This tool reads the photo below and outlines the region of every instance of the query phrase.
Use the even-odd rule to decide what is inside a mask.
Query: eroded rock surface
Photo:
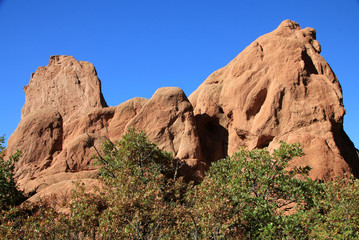
[[[52,56],[47,67],[39,67],[36,72],[32,74],[29,85],[24,87],[25,95],[25,103],[22,109],[22,118],[26,117],[28,114],[51,108],[56,109],[61,115],[65,121],[67,121],[87,113],[93,108],[106,107],[107,105],[102,95],[101,89],[101,85],[94,67],[91,63],[82,61],[76,61],[72,56]]]
[[[321,48],[316,38],[316,31],[311,28],[302,29],[296,22],[285,20],[276,30],[257,39],[225,67],[212,73],[188,99],[181,89],[173,87],[159,88],[150,99],[136,98],[127,101],[115,107],[108,107],[102,95],[100,81],[92,64],[75,60],[69,56],[52,56],[47,67],[41,67],[32,75],[29,85],[25,87],[26,100],[22,112],[21,122],[8,141],[8,154],[14,153],[19,148],[24,155],[16,167],[20,185],[26,192],[37,191],[32,200],[39,196],[45,196],[61,192],[68,193],[70,182],[79,179],[86,179],[87,183],[96,184],[97,170],[93,166],[91,157],[106,138],[116,142],[130,126],[146,132],[152,142],[157,143],[160,148],[174,153],[174,156],[187,164],[182,173],[196,180],[201,179],[210,163],[233,153],[241,146],[251,149],[268,147],[272,149],[278,146],[281,140],[292,143],[300,141],[306,155],[293,161],[292,166],[310,165],[313,169],[310,177],[324,179],[350,172],[359,175],[359,162],[356,150],[343,129],[344,110],[341,87],[333,71],[320,54]]]
[[[76,61],[72,56],[51,56],[48,67],[40,67],[32,76],[29,85],[25,87],[26,100],[22,112],[22,118],[18,127],[8,141],[8,153],[14,153],[18,148],[23,152],[23,156],[17,165],[18,182],[21,188],[28,192],[36,191],[37,193],[32,200],[39,196],[53,195],[55,184],[58,191],[68,194],[67,183],[81,179],[93,179],[97,177],[97,173],[92,156],[96,153],[94,146],[100,151],[102,142],[108,138],[113,141],[119,140],[129,127],[146,131],[151,141],[156,142],[160,148],[174,153],[175,157],[186,163],[186,172],[182,171],[187,176],[198,180],[203,177],[204,169],[209,167],[203,162],[192,106],[181,89],[177,88],[163,88],[158,90],[151,99],[135,98],[127,101],[116,107],[108,107],[102,95],[100,81],[97,77],[95,68],[89,63]],[[92,183],[96,181],[86,181]]]
[[[205,126],[205,130],[200,132],[202,143],[219,147],[203,149],[210,155],[220,155],[217,150],[222,147],[224,153],[231,155],[242,145],[250,149],[267,147],[272,148],[277,146],[280,140],[292,143],[297,142],[301,143],[305,153],[305,157],[295,160],[294,165],[310,165],[313,169],[310,174],[314,178],[326,178],[352,171],[358,175],[358,159],[355,155],[355,148],[343,130],[343,117],[345,113],[343,105],[341,87],[335,75],[330,67],[320,54],[321,48],[316,38],[316,33],[314,29],[310,28],[301,29],[298,24],[286,19],[275,31],[260,37],[249,46],[226,66],[210,75],[205,81],[189,98],[194,108],[194,113],[200,125]],[[217,138],[211,132],[220,132]]]
[[[189,167],[187,171],[191,173],[193,178],[197,179],[202,178],[205,170],[208,167],[205,160],[202,155],[198,133],[197,125],[193,113],[193,109],[185,94],[180,88],[173,87],[159,88],[149,101],[143,106],[141,110],[132,120],[128,122],[127,127],[132,127],[146,132],[150,140],[158,144],[159,148],[174,153],[174,157],[175,157],[186,162]],[[183,174],[188,176],[188,172]]]
[[[101,84],[94,67],[91,63],[79,61],[70,56],[52,56],[47,67],[40,67],[31,77],[30,83],[24,88],[26,96],[19,125],[8,141],[8,153],[12,153],[19,149],[23,152],[23,156],[17,164],[18,181],[21,188],[28,192],[36,191],[41,192],[51,185],[70,179],[76,179],[78,175],[82,178],[94,177],[94,169],[91,165],[91,157],[94,153],[92,145],[101,143],[103,131],[108,120],[114,115],[114,108],[108,108],[101,91]]]

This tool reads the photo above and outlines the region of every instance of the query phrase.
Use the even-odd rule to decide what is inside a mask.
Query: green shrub
[[[295,157],[301,157],[303,153],[299,145],[282,143],[279,149],[271,153],[266,150],[255,150],[249,151],[241,149],[232,156],[213,163],[202,183],[195,186],[190,183],[185,183],[182,178],[177,176],[179,163],[170,154],[159,150],[157,146],[149,141],[144,133],[130,129],[119,142],[113,143],[109,141],[104,143],[102,154],[98,156],[99,171],[101,184],[95,193],[86,193],[84,186],[79,181],[68,205],[69,214],[58,213],[47,201],[34,204],[27,203],[14,207],[1,211],[0,218],[0,239],[359,239],[359,181],[351,177],[339,178],[326,182],[317,181],[307,178],[309,167],[289,169],[288,164]],[[7,168],[13,172],[13,167]]]
[[[305,227],[311,229],[308,235],[310,239],[359,239],[359,180],[354,178],[351,175],[346,177],[338,177],[331,181],[322,184],[323,186],[323,191],[319,194],[311,196],[317,200],[312,209],[310,209],[301,213],[301,220]]]
[[[296,177],[300,175],[305,176],[311,170],[307,167],[303,168],[296,168],[290,171],[286,169],[290,160],[303,154],[298,144],[294,145],[283,143],[279,149],[270,154],[267,150],[258,150],[248,151],[241,149],[231,157],[213,163],[203,182],[194,188],[193,192],[189,192],[188,197],[193,203],[192,208],[197,221],[199,235],[203,238],[232,238],[245,237],[251,239],[262,239],[303,238],[307,233],[297,220],[294,221],[296,215],[287,215],[286,207],[294,208],[296,212],[312,208],[314,203],[312,196],[318,192],[322,192],[321,185],[307,178],[300,180]]]
[[[25,200],[25,198],[22,191],[17,188],[15,179],[16,179],[14,172],[15,164],[18,160],[21,155],[21,151],[18,151],[7,160],[4,159],[5,149],[2,144],[4,143],[4,138],[2,135],[0,138],[0,210],[5,210],[12,206],[18,205]]]
[[[107,208],[103,210],[99,223],[99,229],[101,236],[111,238],[147,239],[161,237],[172,238],[187,237],[185,228],[186,216],[184,208],[181,204],[181,193],[185,190],[186,186],[182,179],[175,176],[176,170],[176,160],[169,153],[159,150],[155,144],[149,142],[144,132],[137,132],[131,128],[128,133],[123,136],[122,140],[114,144],[108,141],[103,146],[104,157],[98,157],[99,162],[102,166],[100,170],[101,178],[105,184],[104,187]]]

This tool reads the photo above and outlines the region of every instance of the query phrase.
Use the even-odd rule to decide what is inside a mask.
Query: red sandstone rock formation
[[[187,169],[189,175],[196,179],[202,178],[206,164],[200,161],[202,157],[192,106],[181,89],[177,88],[163,88],[158,90],[151,99],[135,98],[125,102],[116,107],[107,107],[101,92],[100,82],[96,74],[95,68],[90,63],[77,61],[71,56],[52,56],[47,67],[40,67],[32,76],[29,85],[25,87],[26,100],[23,108],[21,122],[8,141],[8,152],[12,153],[19,149],[23,151],[23,158],[17,163],[17,171],[20,187],[27,192],[35,191],[39,192],[32,199],[54,193],[54,184],[61,194],[68,194],[68,187],[69,180],[84,179],[88,182],[95,183],[91,180],[97,177],[97,171],[93,165],[92,157],[95,153],[94,144],[99,150],[103,141],[107,138],[114,141],[119,140],[130,126],[147,132],[151,140],[159,144],[162,149],[173,152],[175,157],[184,161],[188,164]]]
[[[20,187],[27,192],[36,190],[40,192],[53,184],[69,179],[96,177],[96,171],[90,165],[91,157],[94,152],[89,141],[88,135],[95,135],[95,144],[102,139],[97,137],[107,120],[113,116],[113,108],[108,108],[101,92],[101,86],[93,65],[87,62],[79,62],[69,56],[52,56],[47,67],[41,67],[32,75],[29,85],[25,87],[26,100],[22,110],[22,117],[19,125],[8,141],[8,152],[11,153],[20,148],[24,155],[17,165],[17,171]]]
[[[249,46],[225,67],[211,74],[208,78],[189,98],[193,105],[198,124],[204,128],[200,133],[204,151],[210,156],[217,156],[221,154],[233,154],[241,145],[250,149],[267,147],[272,148],[277,146],[280,140],[292,143],[297,142],[301,143],[305,153],[305,157],[295,160],[293,165],[310,165],[313,169],[310,177],[317,178],[327,178],[349,172],[359,173],[358,159],[353,145],[343,130],[343,118],[345,111],[343,106],[341,86],[331,68],[320,55],[321,48],[316,38],[316,31],[311,28],[301,29],[298,24],[289,20],[282,22],[276,30],[260,37]],[[221,134],[216,138],[216,132]],[[207,145],[216,147],[206,148]],[[219,153],[219,149],[224,149]]]
[[[330,67],[320,55],[320,44],[316,41],[315,30],[311,28],[301,29],[297,23],[286,20],[276,30],[257,39],[225,67],[213,73],[188,99],[180,88],[160,88],[151,99],[135,98],[127,101],[116,107],[108,107],[102,95],[100,82],[92,63],[80,62],[69,56],[51,56],[48,67],[40,67],[32,76],[29,85],[25,87],[26,100],[22,112],[21,122],[8,141],[8,154],[20,149],[23,153],[23,157],[17,165],[20,186],[27,192],[35,190],[38,192],[33,198],[61,192],[67,192],[70,180],[83,179],[88,183],[96,184],[97,171],[92,165],[91,156],[95,153],[93,145],[99,148],[104,139],[118,140],[129,127],[145,130],[151,140],[157,143],[161,149],[173,152],[174,156],[186,162],[185,174],[197,179],[203,177],[203,173],[210,163],[234,152],[241,146],[251,149],[267,147],[272,148],[278,146],[280,140],[301,143],[306,154],[304,158],[293,160],[293,165],[310,165],[313,169],[310,175],[314,178],[327,178],[347,172],[359,173],[359,161],[354,146],[343,130],[344,109],[340,84]]]
[[[39,112],[40,110],[55,109],[59,112],[64,120],[68,121],[79,116],[86,114],[93,108],[108,107],[102,95],[100,81],[98,80],[96,71],[94,67],[91,63],[80,61],[76,61],[72,56],[52,56],[47,67],[39,67],[36,72],[32,74],[29,85],[24,87],[25,95],[25,103],[22,109],[22,119],[29,114]]]

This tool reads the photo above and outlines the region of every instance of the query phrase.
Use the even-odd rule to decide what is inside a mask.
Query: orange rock
[[[16,165],[19,186],[27,192],[40,191],[46,186],[55,182],[65,181],[74,177],[76,172],[82,172],[81,178],[96,177],[90,170],[95,169],[92,165],[92,156],[95,152],[91,145],[96,144],[99,148],[105,137],[105,127],[114,114],[115,108],[103,108],[107,106],[101,92],[101,85],[93,65],[87,62],[76,61],[72,56],[52,56],[47,67],[41,67],[32,75],[29,85],[24,88],[26,97],[22,112],[21,122],[8,141],[8,153],[12,154],[19,148],[24,155]],[[57,178],[62,175],[62,179]]]
[[[354,146],[343,130],[343,119],[345,112],[343,105],[341,88],[337,78],[330,67],[320,55],[321,48],[316,38],[315,30],[311,28],[301,29],[297,23],[286,19],[276,30],[257,39],[226,66],[210,75],[188,99],[181,89],[173,87],[161,88],[157,90],[151,99],[135,98],[127,101],[116,107],[107,107],[101,92],[101,85],[92,63],[80,62],[69,56],[51,56],[48,67],[40,67],[32,76],[29,85],[25,87],[26,100],[22,112],[21,122],[8,141],[8,154],[14,153],[18,148],[23,152],[23,156],[16,166],[20,187],[27,192],[37,191],[36,196],[46,196],[58,191],[66,192],[72,180],[85,179],[88,184],[96,184],[97,171],[93,164],[92,156],[96,153],[94,146],[99,150],[103,141],[107,138],[113,141],[119,140],[129,126],[145,131],[151,141],[157,143],[160,148],[174,153],[175,157],[187,164],[182,170],[183,174],[196,180],[201,179],[211,162],[232,154],[241,146],[251,149],[267,147],[271,149],[278,147],[281,140],[301,143],[306,155],[293,161],[292,166],[310,165],[313,169],[310,177],[326,179],[335,176],[342,176],[346,171],[359,175],[359,160]]]
[[[47,67],[39,67],[36,72],[32,74],[29,85],[24,87],[25,93],[25,103],[22,110],[22,118],[31,113],[38,112],[39,110],[51,108],[56,109],[61,115],[65,122],[87,113],[93,108],[106,107],[107,105],[101,93],[101,85],[94,67],[90,62],[76,61],[72,56],[51,56]]]
[[[108,128],[109,138],[114,141],[120,139],[120,138],[124,133],[125,132],[127,123],[138,114],[142,108],[148,100],[148,99],[136,97],[136,98],[131,99],[117,106],[115,111],[114,116],[111,121]]]
[[[358,159],[354,146],[343,130],[343,118],[345,111],[343,106],[341,86],[331,68],[320,55],[320,45],[316,39],[316,33],[314,29],[310,28],[301,29],[298,24],[289,20],[282,22],[276,30],[260,37],[249,46],[226,66],[210,75],[207,79],[189,98],[194,108],[194,112],[199,124],[209,125],[201,132],[201,141],[209,145],[218,146],[218,148],[204,148],[208,155],[217,155],[215,160],[222,156],[217,152],[219,147],[225,148],[222,153],[231,155],[241,146],[251,149],[267,147],[272,148],[277,146],[280,140],[301,143],[306,156],[295,160],[293,165],[310,165],[313,169],[310,177],[317,178],[325,178],[349,172],[359,173]],[[211,132],[221,132],[218,138],[215,133],[210,136]],[[205,121],[202,115],[206,115]]]
[[[157,143],[158,147],[161,149],[174,153],[174,157],[184,161],[192,168],[191,174],[195,174],[192,178],[198,179],[203,177],[203,173],[207,166],[203,157],[199,139],[197,127],[193,113],[193,109],[185,94],[180,88],[174,87],[166,87],[157,90],[150,100],[148,100],[141,110],[132,120],[128,122],[127,127],[133,127],[136,129],[145,131],[151,141]],[[190,174],[186,173],[184,174],[188,176]]]

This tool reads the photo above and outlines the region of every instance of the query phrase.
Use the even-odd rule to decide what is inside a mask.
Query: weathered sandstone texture
[[[210,156],[217,156],[223,153],[231,155],[242,145],[250,149],[267,147],[272,148],[278,146],[280,139],[291,143],[300,142],[306,155],[294,161],[292,165],[310,165],[313,169],[310,177],[317,178],[329,178],[335,175],[341,175],[345,172],[359,173],[359,163],[354,146],[347,136],[343,129],[343,119],[345,112],[343,105],[341,87],[333,71],[320,54],[321,47],[316,38],[316,31],[311,28],[301,29],[296,22],[288,20],[282,22],[275,31],[260,37],[249,46],[226,66],[210,75],[189,98],[194,108],[194,113],[200,126],[204,128],[200,133],[201,141],[204,151]]]
[[[276,30],[257,39],[225,67],[216,71],[188,98],[181,89],[173,87],[159,88],[150,99],[136,98],[127,101],[116,107],[108,107],[102,95],[100,81],[92,64],[76,60],[69,56],[52,56],[47,67],[41,67],[32,75],[29,85],[25,87],[26,100],[22,112],[22,117],[18,127],[9,139],[7,152],[11,154],[19,149],[23,152],[23,156],[16,166],[20,187],[27,192],[36,191],[35,197],[68,191],[70,182],[77,179],[83,179],[89,184],[96,184],[97,169],[93,167],[91,157],[95,152],[94,146],[99,149],[106,137],[113,141],[118,140],[129,127],[146,131],[151,141],[156,142],[160,148],[174,153],[175,157],[186,163],[182,171],[183,174],[197,180],[202,178],[210,163],[233,153],[241,146],[251,149],[268,147],[272,149],[278,146],[281,140],[292,143],[297,142],[301,143],[306,155],[293,161],[292,166],[310,165],[313,169],[310,176],[314,178],[326,179],[349,172],[359,175],[359,160],[354,146],[343,129],[344,110],[341,87],[333,71],[320,54],[321,48],[316,38],[316,31],[311,28],[301,29],[297,23],[286,19]]]

